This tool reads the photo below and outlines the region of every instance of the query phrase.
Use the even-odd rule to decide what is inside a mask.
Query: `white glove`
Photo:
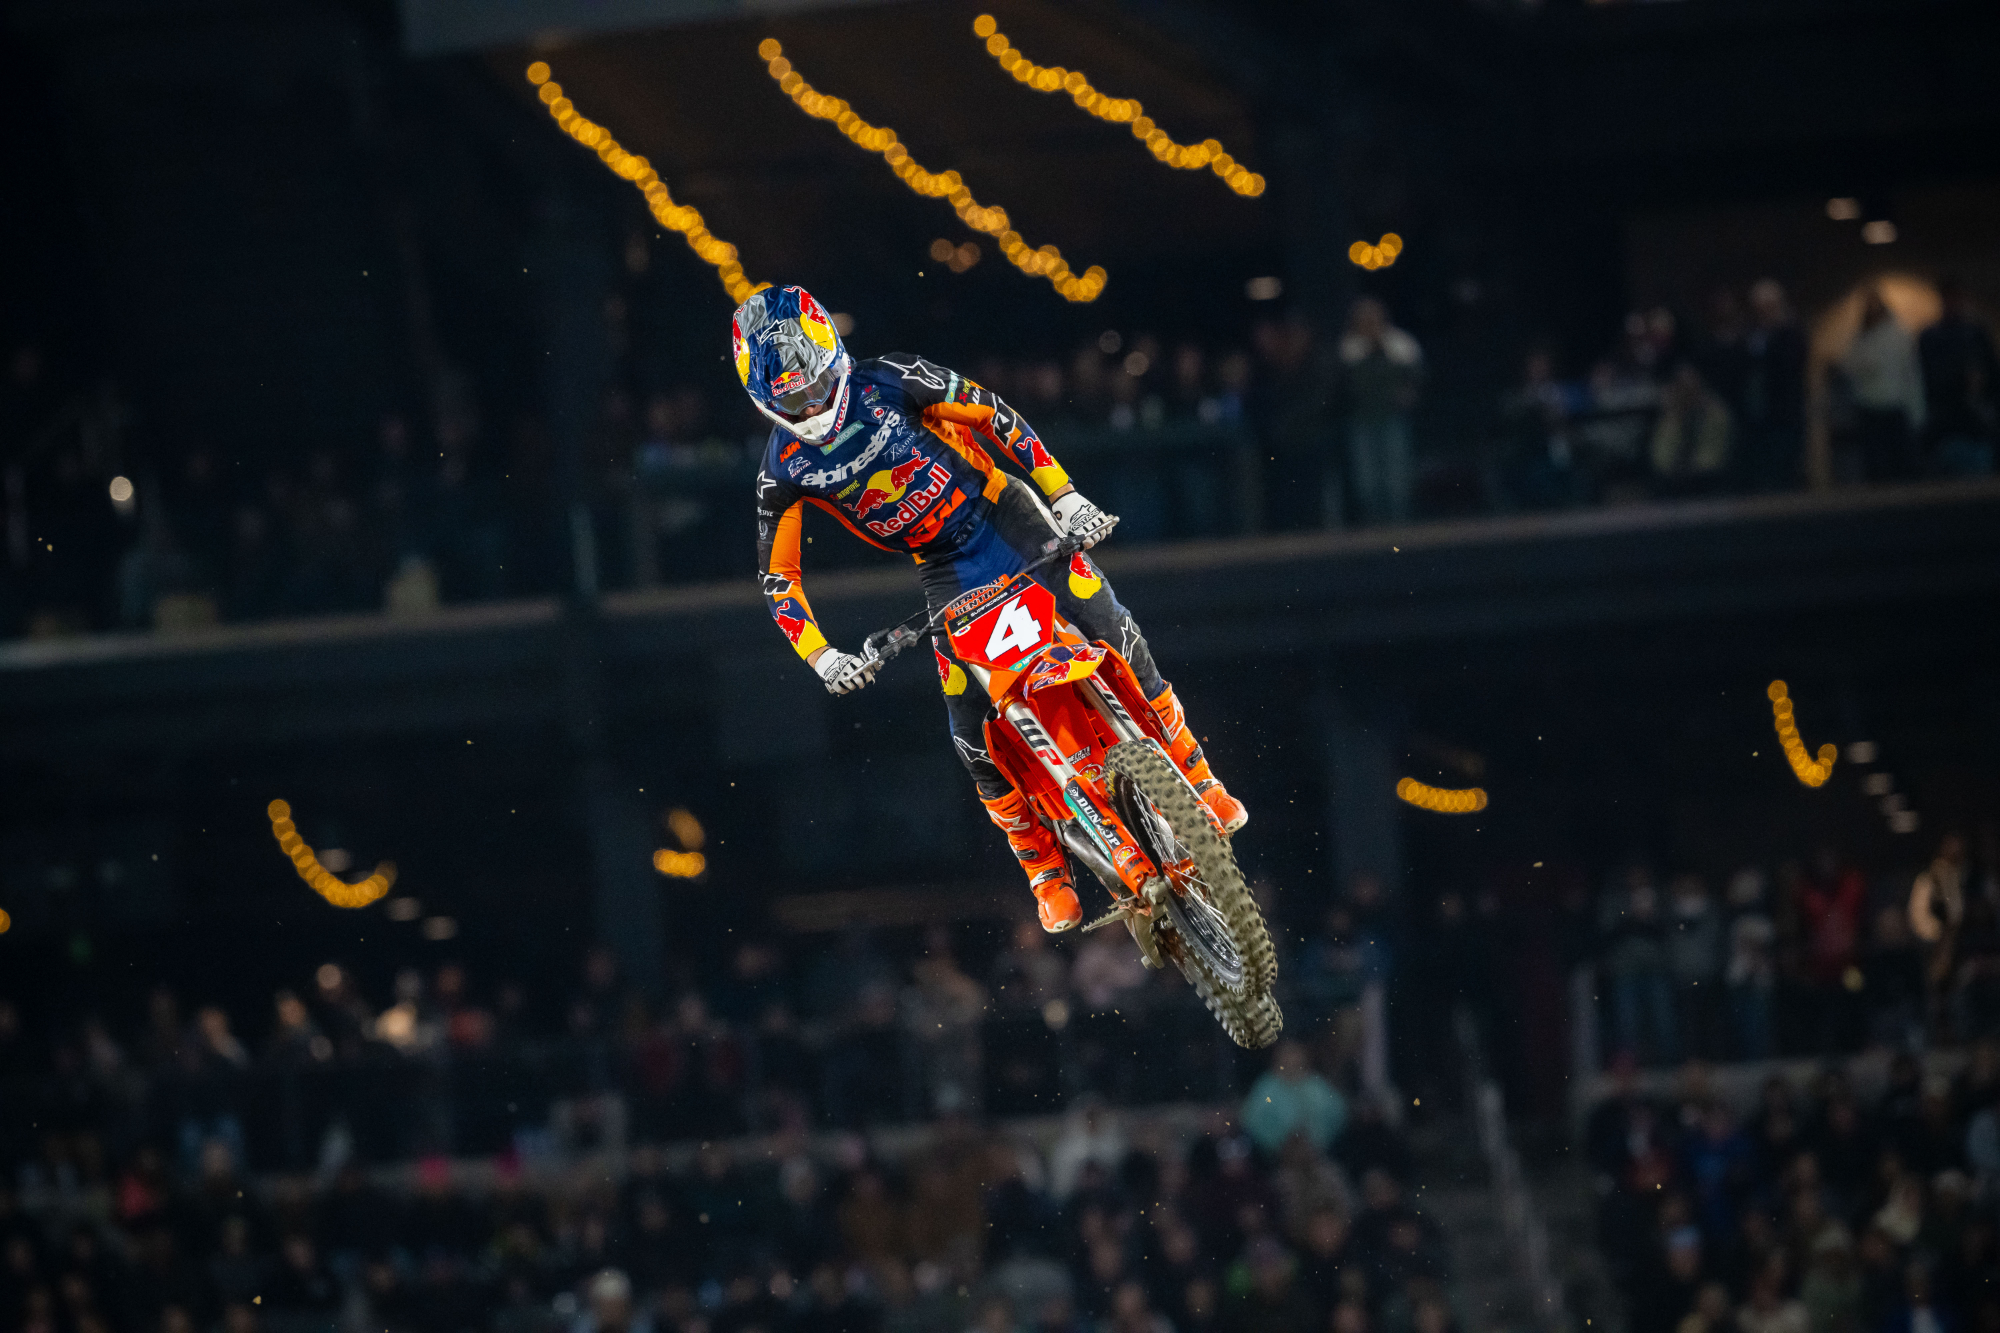
[[[1084,550],[1090,549],[1106,538],[1119,521],[1117,516],[1105,513],[1077,492],[1071,491],[1052,502],[1051,507],[1059,524],[1062,536],[1078,541]]]
[[[843,696],[871,683],[877,668],[876,664],[865,662],[863,658],[830,647],[812,664],[830,693]]]

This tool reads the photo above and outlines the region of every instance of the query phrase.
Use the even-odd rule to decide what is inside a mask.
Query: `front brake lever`
[[[862,654],[865,662],[878,667],[886,663],[907,649],[919,636],[901,624],[890,629],[872,634],[864,641]]]

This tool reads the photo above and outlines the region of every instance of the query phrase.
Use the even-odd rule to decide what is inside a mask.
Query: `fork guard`
[[[1053,645],[1024,666],[1007,693],[1028,707],[1052,738],[1065,730],[1080,738],[1082,726],[1092,728],[1090,748],[1097,761],[1116,739],[1101,738],[1112,729],[1075,687],[1090,679],[1111,710],[1164,752],[1158,719],[1147,702],[1126,659],[1106,642]],[[985,722],[984,735],[991,760],[1069,846],[1073,830],[1079,842],[1090,836],[1074,828],[1080,817],[1070,807],[1066,795],[1015,728],[996,712]],[[1115,876],[1108,885],[1119,902],[1136,904],[1145,912],[1143,895],[1148,880],[1158,879],[1162,871],[1150,862],[1107,798],[1101,805],[1094,794],[1086,793],[1100,817],[1115,824],[1133,854],[1109,866]],[[1034,672],[1050,661],[1066,667],[1077,664],[1076,677],[1051,681],[1031,694],[1028,687]],[[1102,878],[1103,854],[1098,854],[1089,867]],[[1102,788],[1102,776],[1091,774],[1092,784]],[[1070,655],[1050,659],[1057,650]]]

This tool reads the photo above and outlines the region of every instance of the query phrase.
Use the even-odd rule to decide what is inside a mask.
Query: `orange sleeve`
[[[1006,484],[1006,474],[996,467],[991,457],[978,443],[970,431],[953,413],[958,409],[958,405],[940,404],[925,408],[923,420],[928,429],[980,472],[985,479],[981,494],[989,501],[996,500]]]
[[[925,417],[959,424],[983,436],[1014,459],[1030,476],[1045,495],[1052,495],[1070,482],[1065,470],[1053,459],[1040,439],[1019,415],[995,397],[991,403],[953,401],[937,403],[925,409]]]
[[[796,501],[782,512],[766,541],[760,541],[761,586],[773,618],[803,660],[828,643],[817,623],[802,587],[801,542],[803,503]]]

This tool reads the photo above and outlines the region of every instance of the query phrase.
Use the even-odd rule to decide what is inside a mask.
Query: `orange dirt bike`
[[[1033,577],[1037,568],[1070,560],[1080,548],[1073,542],[1052,539],[1029,569],[968,591],[944,607],[868,636],[863,660],[882,664],[942,629],[966,672],[992,700],[984,734],[991,759],[1056,835],[1070,858],[1072,880],[1082,887],[1077,867],[1088,867],[1111,893],[1112,910],[1082,927],[1086,931],[1123,921],[1151,969],[1170,960],[1183,972],[1233,1041],[1257,1049],[1276,1041],[1284,1020],[1270,993],[1277,967],[1269,934],[1220,826],[1167,753],[1157,720],[1124,657],[1107,642],[1088,642],[1057,614],[1054,594]]]

